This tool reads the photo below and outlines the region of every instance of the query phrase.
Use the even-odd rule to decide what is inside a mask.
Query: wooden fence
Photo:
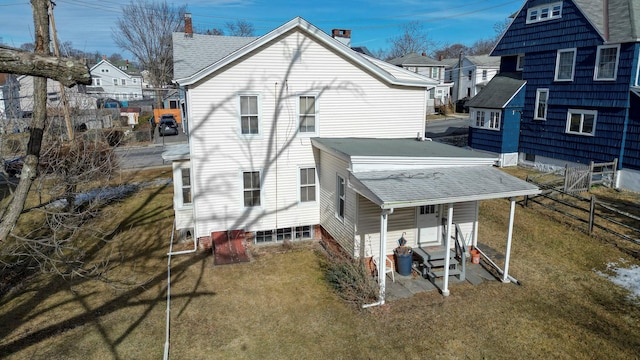
[[[595,228],[636,244],[640,246],[640,216],[619,209],[613,204],[604,202],[597,200],[595,196],[588,198],[579,195],[573,194],[557,189],[544,189],[545,185],[537,184],[543,190],[541,194],[531,197],[526,197],[523,201],[525,207],[531,202],[537,204],[547,209],[554,211],[579,222],[587,226],[583,229],[592,236]],[[544,199],[550,200],[545,202]]]

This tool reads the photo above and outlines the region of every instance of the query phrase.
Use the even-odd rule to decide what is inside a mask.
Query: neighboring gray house
[[[104,98],[112,98],[120,101],[139,100],[143,100],[142,83],[142,76],[136,72],[132,72],[125,66],[117,66],[111,63],[105,58],[91,68],[90,72],[92,79],[92,85],[86,88],[88,93],[95,97]]]
[[[500,65],[500,58],[487,55],[479,55],[477,56],[465,56],[460,59],[446,59],[446,63],[451,65],[445,71],[445,80],[455,83],[451,90],[451,97],[453,102],[465,98],[472,98],[481,91],[499,71]]]
[[[445,104],[450,103],[450,89],[453,84],[445,79],[445,70],[446,64],[427,56],[426,53],[419,54],[414,53],[392,59],[387,62],[408,70],[428,77],[437,81],[436,87],[430,91],[427,112],[431,113],[435,112],[435,107]]]

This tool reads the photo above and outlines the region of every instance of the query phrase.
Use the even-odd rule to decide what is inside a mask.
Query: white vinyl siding
[[[566,132],[568,133],[584,135],[594,135],[595,131],[597,116],[597,111],[593,110],[569,109],[567,116]]]
[[[566,49],[558,50],[557,53],[555,73],[554,81],[573,81],[575,69],[576,48],[571,49]]]
[[[618,62],[620,49],[620,45],[606,46],[599,46],[597,50],[596,64],[594,71],[594,80],[615,80],[617,76]]]
[[[546,120],[547,114],[548,101],[549,93],[549,89],[537,89],[536,94],[535,110],[534,119],[537,120]]]
[[[355,216],[357,207],[356,202],[357,195],[347,184],[345,197],[348,200],[345,205],[344,219],[340,220],[336,215],[336,196],[338,173],[344,180],[348,178],[347,165],[349,163],[323,151],[320,154],[320,168],[318,169],[320,190],[320,204],[319,208],[320,222],[325,230],[345,249],[350,252],[354,251],[354,242]]]
[[[197,220],[197,236],[209,236],[211,232],[232,229],[255,231],[307,225],[320,223],[322,201],[299,206],[299,168],[316,164],[318,185],[323,175],[314,155],[310,138],[297,135],[298,95],[314,94],[317,99],[321,125],[316,136],[325,137],[343,137],[347,136],[368,137],[411,138],[423,131],[426,97],[426,89],[390,86],[369,73],[298,32],[293,32],[242,60],[189,88],[187,95],[189,127],[194,130],[190,142],[192,170],[197,173],[192,185],[198,195],[195,203]],[[240,134],[238,95],[260,94],[260,136],[249,136]],[[243,203],[239,172],[262,169],[262,202],[260,211],[249,211],[235,205]],[[350,193],[348,188],[345,224],[349,221]],[[333,196],[330,205],[331,217],[335,219],[335,205]],[[336,171],[332,171],[330,182],[334,194]],[[345,86],[335,87],[336,78]],[[390,126],[389,119],[401,119]],[[279,97],[284,92],[297,95]],[[273,118],[274,114],[280,114],[277,123]],[[303,49],[301,54],[296,53],[296,49]],[[346,238],[353,239],[352,231]]]
[[[189,161],[174,161],[172,165],[173,169],[173,178],[175,179],[174,188],[174,200],[175,222],[177,229],[193,228],[193,202],[189,203],[185,202],[184,200],[185,180],[183,176],[184,172],[190,173],[190,165]],[[189,184],[189,193],[192,200],[193,200],[193,189]]]

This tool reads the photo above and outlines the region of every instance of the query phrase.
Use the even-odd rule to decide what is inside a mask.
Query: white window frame
[[[318,134],[318,124],[319,126],[318,119],[319,121],[318,112],[318,98],[317,94],[306,94],[297,96],[297,103],[298,125],[298,134],[302,136],[314,136]],[[302,114],[302,110],[300,104],[302,98],[314,98],[314,114]],[[303,116],[309,116],[309,115],[314,117],[314,131],[302,131],[301,125],[301,121]]]
[[[572,109],[568,109],[567,116],[566,129],[566,133],[587,136],[594,136],[597,122],[597,110]],[[583,132],[584,122],[584,115],[593,115],[593,122],[591,132]],[[571,121],[572,115],[581,115],[580,120],[579,131],[571,130]]]
[[[318,179],[315,166],[300,166],[298,169],[298,202],[301,204],[313,204],[317,203],[318,199]],[[303,189],[307,189],[313,187],[313,192],[314,200],[304,200],[302,195]],[[303,183],[303,179],[302,172],[303,170],[307,172],[307,176],[310,169],[313,176],[313,183],[311,184],[307,183]]]
[[[547,120],[548,103],[549,97],[549,88],[538,88],[536,91],[536,95],[534,111],[534,120]],[[539,110],[541,105],[545,106],[544,107],[544,112],[542,116],[539,116]],[[540,94],[545,94],[544,101]]]
[[[597,51],[595,64],[594,71],[594,81],[615,81],[617,77],[617,73],[620,56],[620,44],[615,45],[604,45],[598,46]],[[600,68],[601,50],[610,49],[614,48],[616,49],[614,70],[612,77],[600,77]]]
[[[93,78],[93,85],[96,86],[101,86],[102,82],[100,81],[103,79],[99,78]]]
[[[562,17],[562,2],[556,2],[552,3],[543,5],[529,8],[527,11],[526,24],[530,24],[556,19]]]
[[[346,181],[340,174],[336,174],[336,209],[335,214],[336,218],[340,220],[340,221],[344,221],[345,214],[346,208]]]
[[[472,116],[472,120],[470,126],[474,128],[490,130],[495,131],[499,131],[501,126],[501,117],[502,111],[499,109],[471,109]]]
[[[126,86],[126,79],[124,78],[119,79],[121,80],[121,84],[122,86]]]
[[[482,69],[482,80],[487,80],[488,76],[488,70],[484,69],[483,71]]]
[[[431,78],[435,79],[439,79],[439,71],[438,67],[431,67]]]
[[[575,48],[570,48],[566,49],[560,49],[557,51],[556,62],[555,70],[554,81],[560,82],[567,81],[572,81],[574,80],[577,49]],[[571,74],[570,78],[559,78],[560,62],[561,55],[565,53],[572,53],[573,55],[571,67]]]
[[[258,208],[262,207],[263,201],[263,188],[262,181],[263,183],[262,174],[262,170],[243,170],[240,174],[240,181],[242,193],[241,199],[241,203],[243,208]],[[248,191],[255,191],[259,191],[259,204],[255,205],[246,205],[245,198],[245,193]],[[248,184],[254,186],[247,188],[244,179],[246,173],[258,173],[258,187],[255,187],[256,184]]]
[[[262,120],[261,107],[261,95],[254,93],[242,93],[238,95],[238,100],[237,106],[239,131],[240,135],[247,137],[256,137],[262,135],[262,125],[261,118]],[[247,115],[248,117],[255,116],[257,117],[257,132],[251,132],[243,133],[243,117]],[[246,114],[242,114],[242,99],[246,97],[256,97],[256,113],[249,112]],[[251,128],[248,129],[251,130]]]
[[[176,169],[176,174],[178,193],[178,207],[182,208],[185,207],[191,207],[193,203],[193,192],[191,171],[190,166],[181,166]],[[188,191],[189,195],[189,201],[185,201],[185,191]],[[189,183],[185,185],[185,172],[187,176],[187,179]]]
[[[113,78],[113,84],[114,86],[118,86],[118,80],[117,78]]]
[[[522,71],[524,68],[525,54],[519,54],[518,56],[517,54],[516,71]]]

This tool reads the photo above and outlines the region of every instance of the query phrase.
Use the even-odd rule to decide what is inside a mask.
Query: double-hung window
[[[117,86],[118,84],[118,79],[114,78],[113,79],[113,85]]]
[[[258,97],[257,95],[240,95],[240,100],[241,134],[259,134],[259,120]]]
[[[557,55],[555,73],[555,81],[573,81],[575,69],[576,48],[571,49],[563,49],[557,51]]]
[[[316,133],[316,96],[299,96],[299,133]]]
[[[300,176],[300,202],[312,202],[316,201],[316,187],[315,172],[315,168],[311,167],[312,168],[301,168],[299,176]]]
[[[181,168],[181,180],[182,200],[182,204],[187,205],[192,203],[191,181],[190,174],[190,168]]]
[[[121,79],[121,85],[124,85],[122,86],[126,85],[126,79],[122,78],[124,79]]]
[[[488,75],[488,71],[487,70],[483,70],[482,73],[482,80],[487,80]]]
[[[345,184],[345,180],[341,176],[337,175],[336,200],[336,215],[340,220],[344,220],[346,195],[345,191],[346,189]]]
[[[490,111],[489,114],[489,123],[487,124],[487,128],[496,130],[500,129],[500,123],[501,113],[498,111]]]
[[[567,117],[566,132],[568,133],[586,135],[595,135],[595,130],[597,115],[597,111],[593,110],[589,110],[569,109]]]
[[[596,59],[596,66],[594,72],[594,80],[615,80],[617,75],[617,68],[619,55],[620,45],[614,45],[610,46],[602,46],[598,47]]]
[[[436,67],[432,67],[431,70],[431,78],[435,79],[439,79],[439,69]]]
[[[536,94],[535,110],[534,119],[537,120],[546,120],[547,116],[547,106],[549,94],[549,89],[543,88],[537,89]]]
[[[479,110],[476,111],[476,115],[475,126],[478,127],[484,127],[485,125],[485,111]]]
[[[260,171],[252,171],[250,172],[243,172],[243,184],[244,206],[247,207],[253,207],[260,206],[261,202],[261,196]]]

